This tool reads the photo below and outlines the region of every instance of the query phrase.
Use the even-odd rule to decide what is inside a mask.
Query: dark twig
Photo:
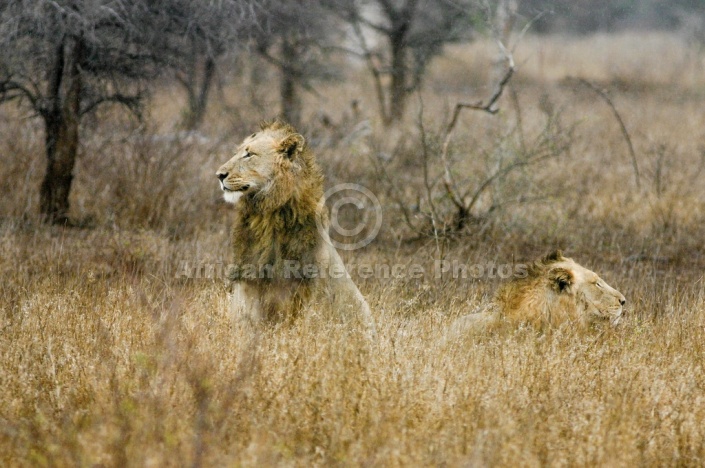
[[[84,115],[94,111],[95,109],[103,104],[110,103],[122,105],[132,112],[136,117],[141,118],[141,111],[140,106],[142,102],[143,96],[142,94],[132,95],[127,95],[120,93],[116,93],[114,94],[100,97],[89,103],[81,110],[80,114]]]
[[[640,178],[640,174],[636,155],[630,135],[622,118],[616,107],[606,92],[591,82],[583,78],[577,78],[577,81],[595,92],[610,108],[619,125],[624,138],[627,144],[633,167],[635,179],[635,182],[637,189],[641,189]]]
[[[437,223],[440,218],[437,211],[436,205],[433,199],[433,190],[436,183],[431,181],[429,170],[430,159],[429,148],[426,131],[423,120],[423,110],[424,112],[423,101],[419,93],[419,104],[418,127],[419,127],[423,152],[423,177],[426,195],[426,201],[429,206],[430,214],[434,237],[437,238],[439,230],[437,224]],[[419,201],[419,209],[421,205]]]

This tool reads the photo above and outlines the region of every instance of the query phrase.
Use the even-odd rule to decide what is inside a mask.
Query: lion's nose
[[[621,298],[619,301],[621,306],[624,306],[626,302],[626,299],[625,298]]]
[[[228,176],[228,173],[226,172],[217,172],[216,175],[221,182]]]

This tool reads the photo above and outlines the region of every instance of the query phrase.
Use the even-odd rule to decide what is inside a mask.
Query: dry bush
[[[389,161],[378,160],[378,175],[387,185],[387,194],[396,205],[411,231],[418,235],[433,236],[468,233],[475,235],[489,229],[499,220],[517,214],[517,208],[524,211],[525,205],[553,199],[556,194],[543,190],[538,183],[548,166],[554,170],[560,167],[558,159],[566,155],[573,139],[573,130],[560,124],[560,115],[552,114],[544,118],[545,125],[534,134],[526,134],[520,125],[503,124],[501,129],[492,127],[482,136],[464,134],[452,142],[446,162],[440,156],[442,149],[442,136],[440,132],[427,130],[423,120],[418,123],[418,143],[400,147]],[[447,170],[453,179],[448,183],[444,176]]]

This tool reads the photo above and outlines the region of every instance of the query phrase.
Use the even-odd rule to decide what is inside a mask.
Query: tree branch
[[[606,92],[589,81],[582,78],[577,78],[577,81],[590,89],[598,95],[610,108],[619,125],[624,138],[627,144],[633,167],[635,179],[635,184],[637,189],[641,188],[640,179],[640,175],[637,158],[630,135],[622,118],[616,107]]]
[[[383,163],[377,162],[375,166],[378,176],[389,185],[389,190],[388,195],[397,206],[401,212],[405,222],[409,228],[417,234],[422,234],[423,230],[414,223],[412,219],[413,217],[409,209],[404,200],[403,195],[397,185],[392,178]]]
[[[456,104],[450,121],[446,128],[441,154],[441,158],[444,168],[444,184],[447,194],[454,205],[461,211],[466,211],[467,207],[463,199],[458,195],[459,191],[450,170],[450,165],[448,161],[448,154],[450,142],[461,112],[464,109],[468,109],[484,111],[495,115],[498,111],[495,105],[514,73],[515,67],[513,56],[499,40],[498,42],[500,49],[504,55],[508,65],[507,70],[502,78],[496,87],[494,92],[485,103],[480,102],[472,103],[466,103],[460,102]]]
[[[363,53],[367,67],[372,75],[375,89],[382,118],[385,120],[389,117],[389,111],[387,107],[384,89],[381,77],[382,73],[379,68],[375,65],[373,55],[366,42],[363,31],[361,30],[360,25],[357,21],[353,21],[352,24],[353,30],[358,39],[360,46],[363,50]]]
[[[355,22],[363,24],[378,32],[379,32],[385,35],[389,35],[391,33],[391,29],[378,24],[374,23],[366,18],[356,13],[353,20]]]
[[[119,104],[125,107],[137,117],[141,119],[141,114],[140,105],[142,98],[140,94],[132,96],[119,93],[116,93],[111,95],[100,97],[89,103],[85,108],[81,110],[80,115],[82,116],[93,111],[102,104],[110,103]]]
[[[14,99],[23,97],[29,100],[32,106],[35,111],[41,111],[38,107],[38,97],[34,94],[26,87],[15,81],[9,79],[4,81],[0,81],[0,102],[6,102]],[[17,93],[8,96],[8,93],[14,91]]]
[[[469,203],[465,206],[468,211],[472,210],[482,194],[494,181],[510,173],[519,168],[532,165],[545,159],[549,159],[551,157],[550,153],[536,157],[531,157],[514,162],[504,167],[499,169],[493,174],[486,178],[475,191]]]
[[[434,237],[438,237],[439,229],[436,222],[440,219],[437,210],[436,205],[433,199],[433,191],[435,183],[431,181],[429,170],[429,163],[430,157],[429,152],[429,148],[426,131],[423,120],[423,114],[424,110],[423,101],[419,93],[419,105],[418,126],[420,133],[422,146],[423,164],[423,177],[426,194],[426,200],[429,206]],[[419,202],[419,210],[422,204]]]
[[[446,135],[450,135],[454,129],[460,114],[463,109],[468,109],[484,111],[495,115],[499,110],[495,105],[503,93],[506,86],[514,74],[515,68],[515,64],[512,55],[501,42],[498,42],[499,46],[503,53],[507,62],[507,69],[504,75],[496,87],[494,92],[485,103],[481,101],[473,103],[461,102],[456,104],[451,120],[446,129]]]

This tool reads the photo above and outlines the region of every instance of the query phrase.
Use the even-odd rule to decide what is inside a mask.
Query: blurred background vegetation
[[[0,101],[7,122],[23,122],[25,127],[39,125],[36,137],[44,140],[45,170],[39,190],[38,210],[47,221],[62,223],[70,222],[70,195],[78,153],[97,154],[90,144],[101,146],[120,135],[135,140],[136,134],[148,132],[168,133],[164,138],[174,140],[198,129],[208,138],[222,139],[224,128],[217,130],[204,123],[208,114],[223,113],[235,134],[259,118],[279,116],[311,133],[351,118],[359,124],[361,104],[377,111],[363,115],[386,129],[414,113],[407,104],[424,86],[432,61],[443,53],[446,45],[467,43],[480,38],[493,38],[515,48],[524,36],[515,33],[580,35],[630,30],[671,31],[679,34],[700,61],[705,40],[705,7],[701,0],[662,2],[654,0],[593,1],[532,0],[371,0],[341,1],[224,0],[192,3],[184,0],[61,2],[15,0],[3,2],[0,12]],[[348,81],[354,75],[367,83],[351,95],[345,107],[321,105],[327,99],[325,87]],[[175,96],[169,117],[155,102],[164,93]],[[501,76],[501,70],[484,82],[488,87]],[[14,165],[23,157],[4,152]],[[212,110],[212,100],[230,107]],[[466,85],[478,86],[471,80],[473,71],[465,76]],[[237,89],[238,95],[229,101],[223,97]],[[351,128],[337,128],[340,133],[352,132]],[[108,128],[111,137],[98,136]]]

